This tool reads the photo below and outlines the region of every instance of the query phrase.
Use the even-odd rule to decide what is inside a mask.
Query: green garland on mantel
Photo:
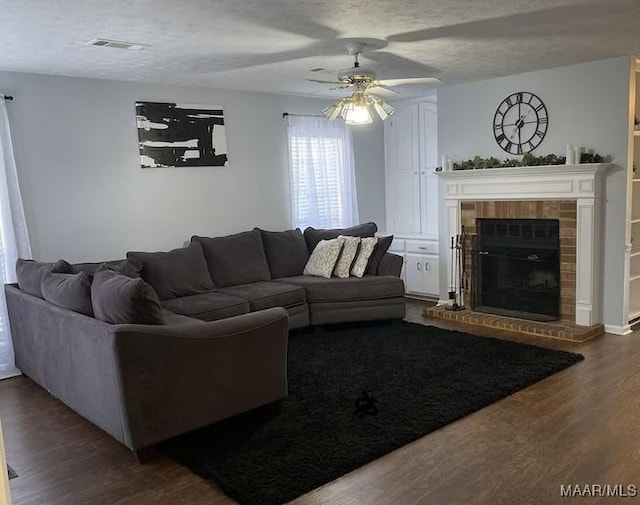
[[[501,160],[494,157],[484,158],[477,156],[469,160],[453,164],[453,170],[467,170],[484,169],[508,167],[533,166],[562,165],[566,163],[566,157],[553,154],[542,156],[536,156],[530,153],[524,154],[521,160],[515,159],[507,159]],[[604,157],[594,152],[583,152],[579,163],[601,163],[606,161]]]

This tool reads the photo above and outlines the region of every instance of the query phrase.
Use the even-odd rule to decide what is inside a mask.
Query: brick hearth
[[[492,328],[537,336],[552,338],[579,343],[589,340],[604,333],[604,328],[602,324],[591,326],[579,326],[569,321],[561,321],[549,323],[531,321],[489,314],[475,312],[468,310],[452,311],[446,310],[443,305],[424,309],[423,317],[430,317],[458,322],[463,325]]]

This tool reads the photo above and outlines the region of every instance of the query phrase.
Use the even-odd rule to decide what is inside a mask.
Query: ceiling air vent
[[[139,44],[113,40],[107,39],[97,38],[87,43],[87,45],[102,47],[108,47],[112,48],[121,49],[137,50],[141,49],[146,46],[143,44]]]

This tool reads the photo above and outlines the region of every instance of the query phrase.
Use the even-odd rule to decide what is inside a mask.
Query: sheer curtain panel
[[[357,206],[353,151],[350,131],[343,122],[333,122],[321,117],[287,115],[287,130],[289,159],[291,210],[291,225],[303,229],[310,225],[317,228],[331,228],[352,226],[359,223]]]
[[[22,201],[18,185],[17,172],[12,145],[5,99],[0,94],[0,272],[2,284],[16,282],[15,265],[18,257],[30,258],[31,254],[26,227]],[[20,372],[15,367],[4,289],[0,297],[0,379],[16,375]]]

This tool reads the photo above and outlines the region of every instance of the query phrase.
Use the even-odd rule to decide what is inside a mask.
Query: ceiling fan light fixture
[[[338,100],[329,106],[325,108],[322,112],[323,114],[328,120],[333,121],[337,119],[340,115],[343,109],[343,104],[344,100]]]
[[[380,118],[380,119],[384,121],[394,113],[395,109],[390,105],[380,99],[376,99],[373,104],[374,109]]]
[[[361,95],[354,94],[346,100],[342,110],[342,117],[344,118],[347,125],[363,125],[372,123],[373,121],[368,105]]]
[[[345,121],[347,125],[362,125],[369,124],[373,122],[371,115],[367,107],[363,106],[355,106],[349,110],[345,116]]]

